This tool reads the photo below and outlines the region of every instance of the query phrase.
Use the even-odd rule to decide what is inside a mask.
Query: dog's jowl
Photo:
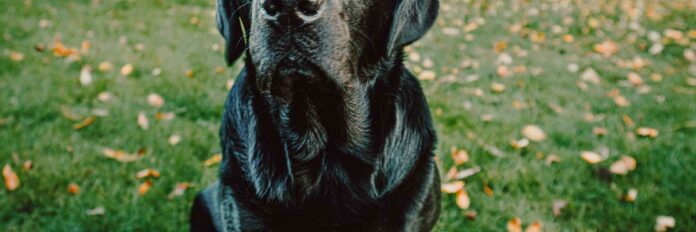
[[[217,0],[217,25],[226,42],[226,59],[229,64],[244,56],[245,67],[238,77],[226,101],[220,133],[223,158],[220,170],[220,179],[197,196],[191,214],[191,231],[430,231],[436,222],[439,212],[439,179],[433,153],[435,136],[426,100],[418,82],[402,63],[403,48],[422,37],[432,25],[437,15],[438,0]]]

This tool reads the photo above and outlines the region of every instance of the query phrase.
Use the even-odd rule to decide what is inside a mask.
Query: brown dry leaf
[[[418,79],[422,81],[428,81],[435,80],[436,76],[435,72],[428,70],[424,70],[418,75]]]
[[[601,78],[597,72],[593,69],[591,68],[587,68],[580,76],[582,81],[589,82],[593,84],[600,84],[601,80]]]
[[[669,216],[658,216],[656,219],[655,231],[659,232],[663,232],[668,230],[674,228],[676,224],[676,220],[673,217]]]
[[[173,145],[177,145],[181,140],[181,136],[177,134],[173,134],[175,135],[171,135],[168,139],[169,144],[175,146]]]
[[[639,127],[641,128],[636,129],[636,132],[639,136],[646,137],[654,138],[658,136],[659,135],[659,131],[657,129],[644,127]]]
[[[595,152],[589,151],[585,151],[581,152],[581,158],[587,162],[591,164],[595,164],[600,162],[603,161],[603,157],[599,154]]]
[[[226,69],[224,69],[226,68],[222,66],[219,66],[215,67],[213,71],[215,72],[213,73],[220,74],[224,73]]]
[[[491,91],[495,93],[500,93],[504,92],[506,88],[505,85],[504,85],[500,83],[492,83],[491,86]]]
[[[16,190],[19,186],[20,185],[20,181],[16,173],[14,172],[9,164],[7,164],[3,167],[2,174],[3,175],[5,182],[5,186],[8,191],[12,191]]]
[[[622,118],[623,121],[625,125],[629,127],[633,127],[635,124],[633,120],[627,115],[623,115]]]
[[[75,130],[79,130],[87,127],[93,123],[95,121],[96,117],[94,116],[89,116],[82,121],[73,125],[73,127]]]
[[[464,188],[465,184],[463,181],[455,181],[453,182],[447,183],[443,183],[441,186],[441,190],[442,192],[450,194],[455,193]]]
[[[194,77],[194,73],[193,70],[188,69],[190,70],[186,70],[185,74],[187,78],[192,78]]]
[[[605,41],[599,44],[595,44],[593,47],[594,51],[601,54],[605,57],[608,57],[618,52],[618,47],[616,43],[612,41],[608,40]]]
[[[510,219],[507,223],[507,231],[510,232],[522,232],[522,222],[520,218],[518,217],[517,217]]]
[[[149,180],[147,180],[139,186],[138,190],[138,194],[142,196],[143,195],[144,195],[149,191],[152,186],[152,182]]]
[[[644,84],[644,82],[640,75],[634,72],[629,72],[627,76],[627,80],[630,81],[628,82],[635,86],[639,86]]]
[[[158,108],[162,107],[165,103],[164,98],[159,95],[155,93],[150,93],[147,97],[147,101],[149,105],[154,107]]]
[[[136,177],[137,179],[141,179],[149,177],[159,178],[160,177],[160,173],[159,171],[155,169],[147,168],[148,169],[144,169],[136,173]]]
[[[477,212],[473,210],[469,210],[465,212],[465,217],[470,220],[475,220],[477,216]]]
[[[560,162],[560,157],[554,154],[549,154],[545,159],[545,164],[548,166],[554,163]]]
[[[632,188],[628,190],[626,195],[623,197],[624,201],[629,202],[635,202],[635,201],[637,197],[638,193],[637,189],[633,188]]]
[[[122,67],[120,71],[121,75],[125,76],[129,76],[134,70],[134,69],[133,65],[129,63],[130,64],[126,64],[123,66]]]
[[[204,161],[204,165],[207,166],[211,166],[220,163],[222,160],[222,155],[220,154],[215,154],[210,158]]]
[[[512,140],[510,144],[515,149],[522,149],[528,146],[529,144],[529,140],[526,138],[522,138],[524,139],[516,140]]]
[[[147,117],[144,112],[140,112],[137,117],[137,122],[138,126],[144,130],[147,130],[149,127],[149,121]]]
[[[616,105],[620,107],[626,107],[630,106],[630,103],[627,98],[621,95],[616,95],[618,96],[614,96],[613,99]]]
[[[468,162],[469,158],[469,155],[467,151],[465,150],[454,149],[451,153],[451,156],[455,164],[458,165]]]
[[[81,45],[80,50],[81,54],[82,52],[83,54],[88,52],[91,46],[91,45],[89,40],[84,40]]]
[[[464,188],[463,188],[456,192],[456,202],[457,206],[461,209],[468,209],[470,206],[471,202],[468,194]]]
[[[33,162],[30,160],[26,161],[25,161],[22,166],[24,170],[24,171],[28,171],[32,169],[33,167]]]
[[[11,52],[10,52],[9,56],[12,61],[18,62],[24,60],[25,56],[24,54],[19,52],[13,52],[15,51]]]
[[[635,159],[629,156],[624,155],[618,160],[611,165],[609,169],[611,173],[619,175],[625,175],[629,173],[631,171],[635,170],[637,163]]]
[[[568,204],[569,203],[565,200],[554,200],[552,207],[552,211],[554,216],[556,216],[556,217],[561,215],[562,211]]]
[[[133,154],[129,154],[123,151],[118,150],[114,150],[107,148],[103,148],[103,153],[106,157],[111,158],[117,160],[121,162],[132,162],[137,160],[141,158],[139,157],[141,156]]]
[[[542,227],[542,223],[538,221],[534,221],[533,223],[528,226],[525,230],[525,232],[541,232]]]
[[[68,193],[75,195],[79,193],[80,191],[80,187],[75,183],[71,183],[69,184],[67,189]]]
[[[484,192],[487,196],[492,197],[494,194],[494,192],[492,188],[486,183],[485,185],[484,183],[483,190]]]
[[[173,119],[177,116],[174,113],[170,112],[157,112],[155,115],[155,119],[163,121],[168,121]]]
[[[98,68],[99,71],[104,72],[108,72],[112,70],[113,69],[113,65],[110,62],[107,61],[99,63]]]
[[[496,73],[499,77],[504,78],[505,78],[509,77],[511,72],[510,71],[507,66],[502,65],[498,65],[500,66],[497,66]]]
[[[526,125],[522,130],[522,134],[527,138],[532,141],[536,142],[540,142],[545,140],[547,139],[547,135],[545,133],[539,126],[535,125]]]
[[[171,199],[182,196],[189,187],[191,187],[191,184],[187,182],[183,182],[181,183],[177,183],[174,188],[170,194],[168,194],[168,198]]]
[[[475,167],[466,169],[460,171],[455,174],[453,178],[456,179],[464,179],[474,175],[480,172],[481,170],[482,169],[478,166]]]
[[[607,130],[605,128],[601,127],[594,127],[593,130],[593,134],[599,136],[603,136],[607,134]]]
[[[59,38],[55,38],[52,50],[54,56],[61,57],[66,57],[73,56],[71,57],[79,56],[79,53],[76,49],[72,48],[68,48],[61,42]]]

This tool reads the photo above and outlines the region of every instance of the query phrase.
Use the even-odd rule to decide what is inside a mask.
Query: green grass
[[[688,38],[687,31],[696,29],[696,7],[688,1],[646,1],[645,7],[658,6],[663,18],[650,20],[642,12],[637,31],[627,27],[629,19],[619,1],[574,1],[565,5],[555,1],[443,0],[442,14],[433,31],[411,48],[421,59],[407,62],[412,71],[433,70],[438,78],[423,81],[439,135],[438,151],[443,173],[453,165],[449,153],[452,147],[468,150],[471,160],[458,168],[481,167],[483,171],[465,180],[472,203],[468,210],[458,209],[453,195],[444,195],[439,231],[502,231],[509,219],[520,216],[525,226],[535,221],[541,222],[545,231],[652,231],[658,215],[674,216],[677,231],[696,231],[696,88],[687,82],[696,75],[683,55],[686,48],[696,50],[696,38]],[[0,3],[0,165],[10,164],[22,182],[17,191],[0,190],[0,231],[177,231],[186,229],[188,212],[194,194],[217,178],[217,166],[203,166],[203,161],[219,152],[217,132],[228,80],[238,73],[239,65],[219,73],[214,70],[224,65],[221,51],[212,49],[213,45],[222,46],[222,40],[214,29],[214,0],[143,1],[127,0],[101,1],[49,1],[9,0]],[[662,54],[650,55],[647,31],[662,32],[668,28],[685,32],[687,45],[668,41]],[[527,70],[502,79],[496,73],[494,45],[501,40],[508,45],[502,52],[512,55],[513,63],[507,67],[524,66]],[[50,49],[56,36],[68,46],[79,48],[82,41],[89,40],[92,47],[75,62],[53,56]],[[533,142],[522,150],[510,147],[510,141],[523,138],[520,131],[527,124],[537,124],[550,136],[545,142]],[[605,175],[608,166],[622,155],[635,157],[639,168],[625,176]],[[103,147],[133,152],[145,147],[146,154],[137,162],[123,163],[102,156]],[[162,173],[145,196],[138,195],[138,187],[143,181],[135,178],[135,173],[146,168],[156,168]],[[579,158],[580,152],[604,148],[610,152],[607,160],[593,166]],[[577,86],[581,71],[591,67],[602,76],[600,85],[589,84],[585,91]],[[593,45],[609,39],[618,43],[619,51],[607,59],[592,51]],[[96,109],[108,110],[108,116],[96,118],[93,124],[78,131],[72,127]],[[651,91],[644,93],[624,81],[629,70],[640,74]],[[544,42],[534,42],[520,32],[512,33],[508,28],[517,23],[527,30],[546,33]],[[167,196],[178,182],[191,182],[194,186],[181,197],[168,200]],[[83,65],[92,65],[93,84],[81,86],[78,77]],[[638,57],[651,62],[648,66],[634,70],[616,64]],[[641,138],[634,133],[637,127],[653,127],[661,132],[657,138]],[[607,94],[616,89],[632,103],[627,107],[618,107]],[[147,105],[146,96],[157,92],[167,103],[159,109]],[[552,201],[560,199],[570,203],[557,218],[552,213]],[[140,111],[150,118],[150,129],[142,130],[135,122]],[[638,190],[638,199],[631,204],[620,199],[630,187]],[[169,122],[154,119],[156,112],[174,112],[177,117]],[[462,31],[465,25],[479,18],[486,22],[467,34]],[[122,65],[132,63],[136,70],[126,78],[118,72]],[[111,72],[96,71],[98,64],[107,61],[115,66]],[[180,134],[183,141],[174,147],[166,141],[171,134]],[[106,209],[103,216],[87,216],[85,211],[99,207]],[[107,102],[97,101],[97,95],[107,90],[115,97]],[[484,145],[498,147],[506,156],[493,157]],[[503,93],[494,93],[489,89],[493,82],[507,86]],[[546,166],[543,156],[560,156],[561,162]],[[66,190],[69,183],[77,183],[82,190],[75,196]],[[593,127],[605,127],[609,134],[599,137],[592,133]],[[10,58],[12,52],[24,53],[24,59],[16,62]],[[571,62],[580,66],[580,73],[570,72],[567,67]],[[587,28],[591,18],[599,20],[599,28]],[[574,36],[572,44],[561,41],[565,33]],[[662,74],[663,81],[649,80],[652,73]],[[33,170],[23,170],[22,163],[33,161]],[[467,219],[464,214],[474,211],[479,215],[474,220]],[[495,193],[488,197],[483,190],[486,183]],[[634,120],[635,126],[624,123],[624,114]],[[473,67],[462,67],[464,60],[478,63]],[[564,25],[564,15],[572,16],[573,22]],[[50,27],[39,28],[41,20],[49,21]],[[36,44],[46,46],[45,52],[35,51]],[[479,78],[471,83],[465,77],[476,74]],[[425,68],[424,59],[432,60],[434,66]],[[586,121],[586,114],[594,114],[597,120]],[[160,77],[152,74],[154,68],[162,69]],[[482,115],[493,115],[492,121],[483,121]],[[537,17],[527,14],[534,9],[540,13]],[[560,26],[561,33],[553,33],[554,25]],[[135,48],[144,44],[143,52]]]

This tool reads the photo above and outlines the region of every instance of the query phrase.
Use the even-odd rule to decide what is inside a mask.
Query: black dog
[[[417,80],[402,66],[403,47],[421,38],[432,25],[437,15],[439,0],[218,0],[218,26],[227,43],[226,57],[229,64],[245,54],[246,66],[237,79],[227,99],[220,132],[223,157],[219,181],[197,196],[191,214],[191,231],[430,231],[439,216],[439,177],[433,154],[435,135],[425,97]]]

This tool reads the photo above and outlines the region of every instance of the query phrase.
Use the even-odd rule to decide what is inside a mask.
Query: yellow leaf
[[[538,221],[534,221],[533,223],[528,226],[525,230],[525,232],[541,232],[542,227],[542,223]]]
[[[441,191],[445,193],[449,193],[450,194],[455,193],[462,189],[465,185],[466,184],[462,181],[454,181],[456,182],[444,183],[441,186]]]
[[[636,132],[639,136],[646,137],[654,138],[658,136],[659,135],[659,131],[657,129],[644,127],[641,127],[637,129]]]
[[[120,71],[121,75],[125,76],[129,76],[133,72],[134,68],[132,64],[125,64],[121,69]]]
[[[498,83],[492,83],[491,86],[491,90],[495,93],[500,93],[504,92],[506,88],[505,85]]]
[[[595,152],[587,151],[583,151],[581,154],[581,158],[587,162],[591,164],[595,164],[600,162],[603,161],[603,157],[599,154]]]
[[[520,218],[518,217],[514,217],[516,218],[513,218],[507,222],[507,231],[510,232],[521,232],[522,230],[522,223]]]
[[[222,155],[220,154],[215,154],[210,158],[204,161],[204,165],[207,166],[211,166],[220,163],[222,160]]]
[[[150,189],[152,185],[152,182],[149,180],[147,180],[139,186],[138,190],[138,194],[142,196],[143,195],[145,195]]]
[[[74,194],[74,195],[79,193],[80,191],[80,187],[75,183],[71,183],[68,185],[68,189],[67,189],[70,194]]]
[[[10,52],[10,54],[9,55],[11,60],[17,62],[24,60],[25,56],[23,53],[17,52]]]
[[[612,41],[608,40],[605,41],[599,44],[595,44],[593,47],[594,51],[601,54],[605,57],[608,57],[618,52],[618,47],[616,43]]]
[[[673,217],[669,216],[658,216],[656,219],[655,231],[659,232],[663,232],[675,227],[676,223],[676,221]]]
[[[155,169],[148,168],[140,171],[136,174],[136,178],[139,179],[141,179],[149,177],[159,178],[160,177],[160,173],[159,171]]]
[[[535,142],[539,142],[543,141],[547,139],[547,136],[544,132],[539,126],[533,125],[528,125],[523,128],[522,133],[522,134],[530,140]]]
[[[635,159],[629,156],[622,156],[620,160],[618,160],[611,165],[609,170],[611,171],[609,172],[619,175],[625,175],[629,173],[631,171],[635,170],[636,166],[637,163]]]
[[[132,162],[137,160],[140,159],[140,155],[129,154],[123,151],[118,150],[114,150],[107,148],[103,148],[103,153],[106,157],[111,158],[117,160],[121,162]]]
[[[168,196],[169,199],[173,199],[173,198],[182,196],[185,192],[191,185],[191,184],[187,182],[183,182],[181,183],[177,183],[172,191]]]
[[[112,70],[113,69],[113,65],[109,62],[106,61],[104,62],[99,63],[98,68],[99,71],[104,72],[108,72]]]
[[[464,209],[468,209],[470,206],[470,199],[468,194],[464,188],[463,188],[458,191],[457,190],[456,199],[456,203],[459,208]]]
[[[638,192],[635,188],[632,188],[628,190],[626,195],[624,196],[624,200],[627,202],[635,202],[636,198],[637,198]]]
[[[436,76],[435,72],[429,70],[425,70],[418,75],[418,79],[424,81],[428,81],[433,80],[437,77]]]
[[[73,127],[75,130],[79,130],[84,128],[92,124],[96,118],[95,116],[91,116],[84,119],[84,120],[78,123],[73,125]]]
[[[147,101],[149,105],[154,107],[158,108],[164,105],[165,103],[164,99],[159,95],[155,93],[152,93],[147,96]]]
[[[468,162],[469,158],[469,155],[467,151],[466,150],[462,150],[456,149],[452,152],[451,151],[451,156],[455,164],[458,165]]]
[[[3,176],[5,181],[5,185],[7,190],[12,191],[16,190],[19,186],[20,185],[20,181],[16,173],[14,172],[9,164],[7,164],[3,167],[2,174]]]

